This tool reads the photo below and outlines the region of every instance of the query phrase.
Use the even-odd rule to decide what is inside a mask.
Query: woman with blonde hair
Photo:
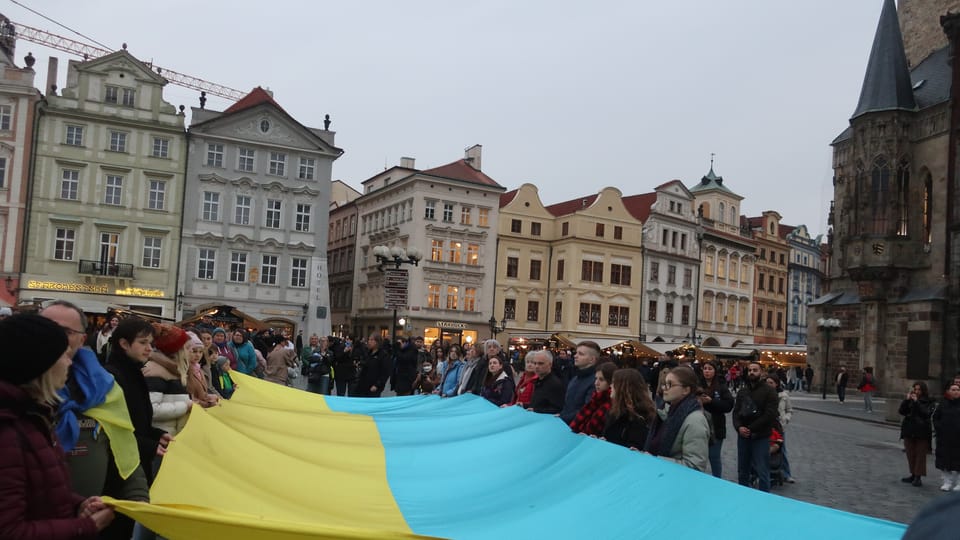
[[[72,355],[64,329],[50,319],[33,314],[12,316],[0,321],[0,347],[5,352],[0,361],[0,468],[4,471],[0,478],[0,531],[3,538],[15,538],[23,540],[94,539],[113,520],[114,512],[97,496],[86,498],[73,492],[63,453],[57,445],[54,433],[54,412],[59,400],[57,392],[66,383]]]
[[[154,323],[155,337],[153,345],[156,350],[150,356],[142,371],[147,384],[153,409],[153,425],[174,437],[185,425],[192,402],[186,388],[193,348],[189,336],[180,328],[167,324]]]

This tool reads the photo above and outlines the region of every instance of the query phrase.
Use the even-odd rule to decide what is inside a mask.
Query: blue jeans
[[[750,439],[744,438],[738,434],[738,481],[740,485],[750,487],[750,480],[751,470],[755,471],[758,479],[759,489],[764,492],[770,492],[769,450],[770,446],[769,437]]]
[[[708,449],[709,453],[708,456],[712,474],[715,477],[722,478],[722,463],[721,454],[723,439],[717,439],[714,443],[709,445]]]
[[[873,412],[872,399],[872,392],[863,392],[864,401],[865,407],[866,412]]]
[[[782,463],[781,467],[785,479],[793,478],[790,469],[785,442],[781,444]]]

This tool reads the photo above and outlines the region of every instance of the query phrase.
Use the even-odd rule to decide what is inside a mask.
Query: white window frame
[[[239,147],[238,150],[238,154],[237,169],[246,172],[253,172],[256,168],[256,150],[251,148]]]
[[[278,272],[279,258],[277,255],[273,255],[263,254],[261,260],[260,279],[260,283],[266,285],[276,285]]]
[[[247,276],[248,253],[244,252],[231,252],[231,257],[229,282],[240,283],[246,282]]]
[[[305,180],[314,180],[315,176],[316,158],[299,157],[299,173],[298,178]]]
[[[297,288],[307,288],[307,279],[308,259],[304,258],[291,258],[291,273],[290,286]]]
[[[79,183],[80,171],[77,169],[61,169],[60,195],[60,199],[76,201],[79,199]],[[64,195],[72,195],[72,197],[66,196]]]
[[[166,209],[165,208],[166,181],[148,178],[148,198],[147,205],[148,209],[161,211]]]
[[[199,248],[198,253],[197,279],[207,280],[211,280],[215,279],[216,259],[217,250],[206,248]]]
[[[281,177],[285,176],[286,154],[282,152],[270,152],[270,157],[269,161],[268,174]]]
[[[7,158],[3,157],[0,157],[0,190],[6,187]]]
[[[424,219],[431,220],[435,220],[436,201],[430,200],[425,201],[425,208]]]
[[[58,228],[55,229],[53,259],[63,261],[73,261],[76,241],[76,230],[71,228]],[[58,251],[61,255],[58,257]]]
[[[295,218],[295,230],[299,232],[310,232],[310,221],[312,210],[312,206],[309,204],[298,203]]]
[[[252,201],[252,197],[248,195],[237,194],[235,200],[234,223],[240,225],[251,225]]]
[[[118,104],[120,97],[120,88],[116,86],[106,85],[104,92],[104,103]]]
[[[131,107],[135,106],[135,90],[131,88],[122,88],[121,100],[120,104],[124,106]]]
[[[66,125],[64,144],[74,146],[82,147],[83,145],[84,127],[76,125]]]
[[[153,157],[162,158],[169,158],[169,144],[170,140],[166,138],[160,137],[153,137],[153,148],[152,153]]]
[[[282,222],[282,200],[278,199],[268,199],[266,205],[264,227],[266,228],[277,229],[281,228]]]
[[[444,203],[443,210],[443,217],[442,221],[445,223],[453,223],[454,204],[450,203]]]
[[[122,205],[122,194],[124,177],[119,175],[108,175],[105,177],[104,190],[104,195],[103,204],[107,205],[116,206]]]
[[[223,168],[224,152],[224,148],[223,144],[212,143],[208,143],[207,148],[206,166],[211,167]]]
[[[211,221],[215,222],[220,221],[219,213],[220,211],[220,192],[203,192],[202,210],[201,217],[202,221]]]
[[[162,260],[162,238],[155,236],[144,236],[142,266],[148,268],[160,268]]]
[[[12,106],[8,105],[0,105],[0,130],[7,131],[11,130],[12,122]]]
[[[109,151],[126,153],[127,141],[127,134],[126,132],[111,130],[110,132]]]

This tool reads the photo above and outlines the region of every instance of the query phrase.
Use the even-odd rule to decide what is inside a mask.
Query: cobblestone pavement
[[[837,509],[908,524],[924,504],[941,495],[939,472],[933,466],[933,455],[928,457],[927,474],[920,489],[901,482],[901,478],[909,474],[899,438],[899,427],[795,409],[799,403],[794,403],[793,421],[785,429],[790,466],[797,483],[774,486],[772,493]],[[736,482],[736,439],[729,438],[723,443],[724,479]],[[727,433],[735,433],[730,425]]]

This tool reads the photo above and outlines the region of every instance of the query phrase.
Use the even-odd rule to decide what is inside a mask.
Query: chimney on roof
[[[55,95],[56,91],[58,66],[58,57],[51,57],[48,59],[47,78],[45,92],[49,95]]]
[[[482,145],[477,144],[465,150],[465,161],[477,171],[481,171]]]
[[[400,157],[400,167],[410,169],[415,169],[415,158],[407,157]]]

